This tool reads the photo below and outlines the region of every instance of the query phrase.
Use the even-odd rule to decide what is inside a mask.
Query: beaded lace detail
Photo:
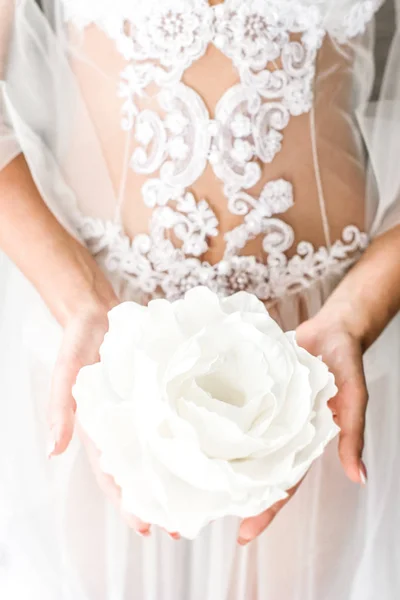
[[[198,285],[205,285],[221,295],[228,295],[236,291],[245,290],[256,295],[262,300],[281,297],[297,291],[331,272],[343,273],[354,261],[356,256],[367,247],[369,237],[353,226],[346,227],[341,240],[336,241],[329,249],[322,247],[317,250],[308,242],[298,243],[296,254],[289,260],[283,252],[270,253],[265,264],[257,260],[254,256],[231,255],[214,265],[194,257],[187,257],[182,250],[174,247],[171,242],[164,238],[162,225],[157,224],[157,219],[152,225],[150,234],[136,235],[132,241],[124,233],[120,226],[112,222],[87,217],[81,227],[81,232],[93,254],[97,255],[104,268],[111,273],[118,275],[118,279],[127,283],[132,297],[143,302],[160,295],[172,300],[181,297],[187,290]]]
[[[295,256],[289,260],[285,254],[294,244],[294,230],[280,218],[294,203],[292,185],[283,179],[267,182],[258,198],[248,192],[261,178],[261,164],[270,163],[281,149],[285,129],[291,118],[309,112],[312,106],[316,56],[328,28],[328,15],[322,0],[229,0],[211,7],[206,0],[106,0],[100,1],[64,0],[65,18],[80,27],[95,23],[110,36],[128,63],[121,74],[118,93],[122,100],[121,127],[133,132],[137,145],[130,158],[130,167],[136,172],[151,176],[141,189],[144,203],[153,210],[148,234],[136,235],[132,241],[124,233],[118,220],[107,222],[84,217],[79,226],[83,238],[93,253],[101,257],[107,269],[118,273],[134,287],[151,296],[161,292],[169,298],[177,297],[192,285],[205,284],[224,294],[244,287],[263,299],[279,296],[308,283],[332,268],[345,268],[366,245],[366,236],[353,227],[345,228],[342,241],[315,251],[308,242],[298,243]],[[239,82],[222,95],[212,117],[200,95],[181,81],[185,70],[204,55],[212,43],[231,60],[239,76]],[[188,190],[203,172],[208,163],[222,182],[229,212],[243,217],[243,223],[225,234],[225,254],[216,266],[203,261],[201,257],[209,248],[210,239],[218,235],[218,220],[206,198],[197,198]],[[341,41],[362,32],[377,6],[377,0],[354,1],[349,11],[334,20],[331,32]],[[144,97],[151,82],[158,87],[157,100],[163,116],[152,110],[139,108],[138,99]],[[241,254],[248,242],[261,235],[265,262]],[[179,243],[179,248],[170,239],[171,232]]]

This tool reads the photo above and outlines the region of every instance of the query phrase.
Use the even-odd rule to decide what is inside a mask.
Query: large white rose
[[[299,481],[337,432],[327,401],[337,393],[333,377],[324,363],[297,345],[294,332],[284,333],[269,315],[264,305],[251,294],[242,291],[223,300],[203,286],[188,292],[184,299],[171,303],[165,300],[153,300],[145,307],[129,301],[121,304],[109,312],[110,327],[100,351],[101,362],[82,368],[73,391],[77,404],[78,420],[101,452],[101,469],[113,476],[121,488],[123,508],[146,521],[193,539],[210,520],[227,515],[246,517],[258,514],[288,495],[286,491]]]

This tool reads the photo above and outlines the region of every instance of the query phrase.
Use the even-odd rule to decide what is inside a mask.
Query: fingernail
[[[175,540],[180,540],[181,538],[180,534],[176,532],[172,532],[174,533],[169,533],[170,537],[174,539]]]
[[[51,436],[48,441],[47,444],[47,456],[49,460],[53,455],[56,445],[56,441],[54,435],[51,434]]]
[[[360,476],[360,477],[362,485],[364,485],[365,486],[367,482],[367,473],[365,465],[362,462],[359,470]]]
[[[239,536],[238,540],[237,540],[240,545],[244,546],[250,541],[244,538],[240,537]]]
[[[151,535],[151,531],[147,529],[147,530],[140,531],[142,530],[136,530],[136,532],[139,536],[144,537],[149,537]]]

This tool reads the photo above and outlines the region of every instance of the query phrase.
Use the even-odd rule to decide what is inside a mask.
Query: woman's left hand
[[[361,457],[364,443],[364,434],[365,416],[368,397],[362,361],[363,347],[362,341],[355,336],[343,322],[335,316],[332,320],[327,319],[325,310],[323,315],[318,314],[298,327],[296,334],[298,344],[306,349],[315,356],[321,356],[334,375],[338,389],[338,394],[328,403],[332,411],[334,420],[341,429],[339,437],[339,455],[344,471],[352,482],[365,484],[367,476],[366,469]],[[277,503],[260,515],[242,520],[237,541],[244,546],[263,532],[298,489],[302,482],[289,491],[288,498]]]

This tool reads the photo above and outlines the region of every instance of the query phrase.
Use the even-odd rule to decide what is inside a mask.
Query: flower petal
[[[230,296],[222,299],[221,304],[222,309],[227,315],[236,312],[247,313],[260,313],[267,316],[268,319],[272,320],[263,302],[254,295],[245,291],[240,291]]]
[[[215,322],[222,319],[224,315],[219,297],[208,288],[203,286],[198,286],[186,292],[184,299],[178,300],[171,305],[178,323],[184,336],[188,338],[195,335],[205,327],[210,327]]]
[[[122,399],[126,398],[132,386],[133,378],[132,358],[135,348],[142,337],[143,327],[143,320],[146,314],[146,308],[133,302],[125,302],[116,306],[108,313],[109,323],[109,329],[100,348],[100,357],[103,364],[112,388]]]
[[[236,424],[221,416],[195,404],[181,399],[178,404],[179,416],[192,425],[198,436],[200,446],[202,451],[207,457],[212,459],[231,460],[242,459],[247,457],[254,452],[263,448],[262,441],[245,434]]]

